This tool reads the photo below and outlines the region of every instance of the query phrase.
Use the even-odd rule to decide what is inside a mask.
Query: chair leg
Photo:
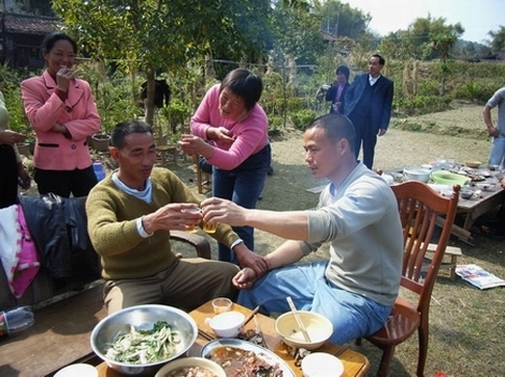
[[[391,360],[394,353],[395,347],[395,346],[391,345],[393,346],[387,346],[383,348],[383,353],[380,364],[377,374],[377,377],[387,377]]]
[[[419,353],[417,371],[417,377],[424,377],[424,370],[427,357],[428,346],[429,334],[429,330],[428,325],[424,326],[421,325],[418,330],[419,346]]]

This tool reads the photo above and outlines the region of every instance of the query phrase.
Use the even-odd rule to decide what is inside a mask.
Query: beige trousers
[[[230,263],[197,258],[177,259],[170,268],[169,268],[153,276],[139,279],[131,279],[109,280],[104,285],[104,301],[109,314],[131,306],[146,304],[163,304],[173,306],[186,311],[191,311],[207,301],[216,297],[227,297],[235,300],[237,291],[231,282],[232,278],[239,270],[237,266]]]

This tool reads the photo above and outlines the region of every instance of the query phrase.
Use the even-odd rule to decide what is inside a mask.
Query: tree
[[[97,60],[106,61],[115,60],[119,66],[129,71],[140,70],[144,72],[147,78],[147,108],[146,121],[152,124],[154,104],[155,75],[157,70],[168,70],[172,72],[180,72],[185,69],[187,63],[195,59],[203,59],[204,54],[211,54],[213,49],[217,50],[226,48],[230,51],[261,51],[260,23],[256,23],[254,28],[242,28],[244,19],[263,20],[267,17],[266,8],[267,0],[246,0],[238,2],[230,0],[207,0],[203,2],[199,0],[52,0],[53,8],[56,14],[64,20],[67,32],[77,38],[86,53]]]
[[[500,29],[497,31],[489,31],[488,34],[492,39],[491,44],[491,48],[495,51],[504,51],[505,49],[505,26],[500,26]]]
[[[432,19],[429,14],[427,18],[417,18],[409,27],[407,31],[404,35],[404,42],[408,47],[409,52],[412,57],[422,60],[431,60],[437,58],[444,58],[439,54],[449,52],[459,37],[463,34],[464,30],[460,23],[452,25],[445,25],[446,18],[438,18]],[[452,41],[449,45],[446,45],[449,40]],[[433,48],[436,43],[438,47]]]
[[[314,7],[314,13],[321,17],[321,30],[336,37],[341,37],[345,36],[355,40],[361,35],[367,32],[368,25],[372,18],[371,14],[364,14],[361,10],[352,8],[349,4],[334,0],[330,0],[322,3],[315,2]]]

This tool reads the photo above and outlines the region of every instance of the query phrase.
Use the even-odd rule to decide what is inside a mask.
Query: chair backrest
[[[418,181],[408,181],[391,187],[397,199],[403,229],[404,251],[401,285],[419,295],[417,310],[422,313],[429,308],[432,291],[445,250],[449,240],[457,208],[460,186],[455,184],[451,197],[447,198],[437,193],[426,184]],[[427,271],[422,267],[426,260],[426,253],[429,245],[433,238],[439,217],[444,219],[442,229],[437,242],[437,247],[429,263]]]

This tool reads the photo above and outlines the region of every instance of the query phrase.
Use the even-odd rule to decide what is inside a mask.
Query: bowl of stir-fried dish
[[[106,362],[109,367],[125,375],[144,376],[152,376],[166,363],[184,354],[194,343],[198,335],[198,329],[196,323],[188,314],[181,310],[170,306],[162,305],[140,305],[123,309],[108,316],[99,322],[92,331],[90,340],[91,346],[96,355]]]

